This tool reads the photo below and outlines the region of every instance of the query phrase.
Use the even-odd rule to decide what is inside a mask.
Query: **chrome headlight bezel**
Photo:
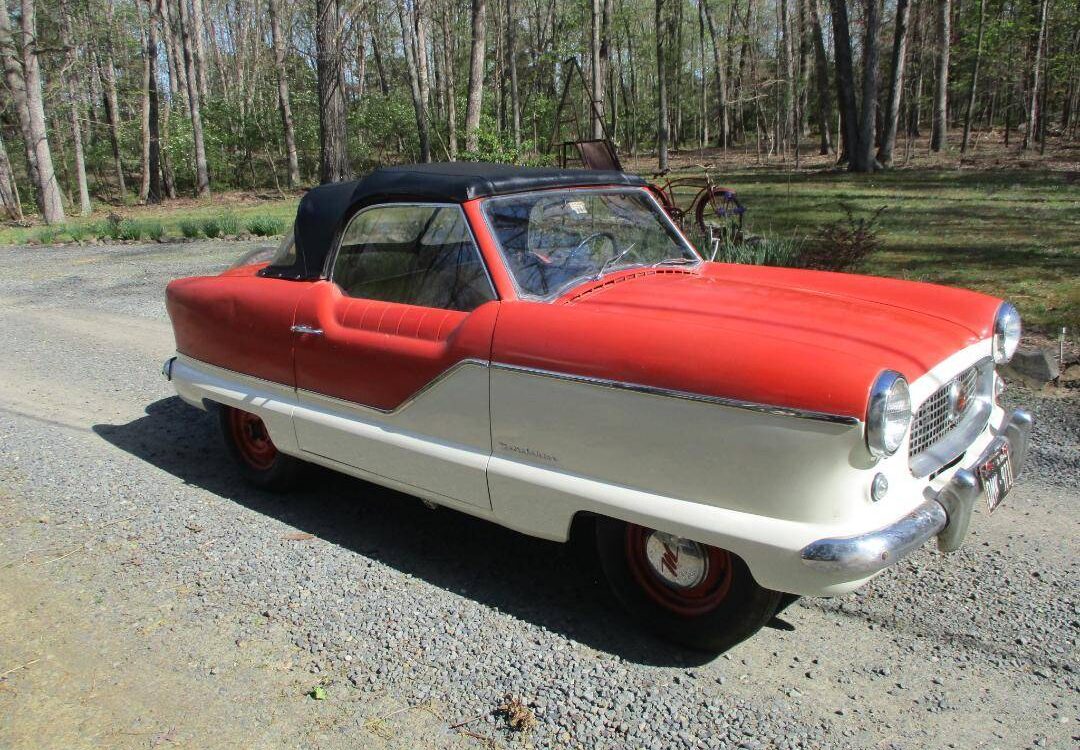
[[[1020,315],[1015,306],[1008,302],[1003,302],[996,312],[993,329],[992,348],[993,360],[998,364],[1006,364],[1012,359],[1018,347],[1022,331],[1022,323]]]
[[[887,369],[879,375],[871,388],[867,411],[865,435],[868,449],[874,457],[885,457],[894,455],[902,445],[910,427],[913,416],[910,393],[907,381],[900,373]]]

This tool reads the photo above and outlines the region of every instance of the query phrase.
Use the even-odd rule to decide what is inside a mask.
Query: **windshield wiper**
[[[693,258],[679,257],[677,258],[671,258],[665,259],[653,264],[649,267],[655,267],[669,265],[686,265],[699,263],[701,259]]]
[[[605,261],[594,276],[592,278],[596,280],[602,277],[608,269],[612,267],[630,253],[635,248],[637,243],[635,242],[627,246],[624,250]]]

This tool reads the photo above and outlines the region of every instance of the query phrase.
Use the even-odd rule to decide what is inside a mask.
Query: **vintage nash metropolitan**
[[[226,444],[244,474],[258,486],[279,490],[293,483],[307,463],[319,464],[549,540],[592,534],[602,569],[619,601],[659,634],[691,647],[724,650],[755,632],[796,595],[832,596],[852,591],[933,538],[946,553],[962,544],[975,503],[995,509],[1026,460],[1031,415],[1002,409],[996,365],[1008,362],[1018,344],[1021,322],[1013,305],[970,291],[882,278],[707,262],[682,235],[644,181],[624,173],[521,168],[481,163],[380,168],[358,181],[315,188],[301,199],[292,233],[270,260],[250,259],[219,275],[175,280],[166,292],[178,350],[163,368],[185,402],[219,412]]]

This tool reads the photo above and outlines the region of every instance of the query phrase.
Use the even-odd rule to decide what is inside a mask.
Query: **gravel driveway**
[[[1036,412],[1035,447],[1027,474],[993,519],[978,512],[965,548],[948,558],[923,549],[851,597],[798,601],[753,640],[709,661],[655,641],[626,621],[570,548],[534,539],[355,480],[320,471],[310,490],[280,498],[241,485],[221,449],[214,418],[180,403],[157,371],[173,344],[162,301],[165,282],[177,276],[217,271],[253,244],[186,243],[172,245],[3,249],[0,257],[0,747],[641,747],[1074,748],[1080,738],[1077,661],[1080,450],[1080,398],[1011,389],[1008,396]],[[530,733],[515,732],[499,709],[508,694],[526,703],[538,722]]]

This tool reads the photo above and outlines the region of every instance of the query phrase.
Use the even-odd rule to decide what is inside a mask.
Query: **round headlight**
[[[1015,307],[1007,302],[1003,302],[998,310],[994,322],[993,347],[993,358],[996,363],[1001,364],[1009,362],[1015,353],[1021,337],[1021,318]]]
[[[912,418],[910,394],[907,382],[900,374],[894,371],[885,371],[876,379],[870,394],[867,416],[866,429],[867,444],[872,456],[890,456],[899,449],[908,430]]]

